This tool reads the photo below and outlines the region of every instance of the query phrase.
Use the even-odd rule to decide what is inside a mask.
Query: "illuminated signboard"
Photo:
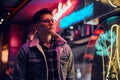
[[[91,4],[77,11],[76,11],[69,15],[65,17],[60,20],[60,27],[61,29],[69,27],[70,25],[81,21],[93,15],[94,9],[94,5],[92,2]]]

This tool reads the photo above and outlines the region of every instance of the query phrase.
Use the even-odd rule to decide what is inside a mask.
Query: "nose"
[[[53,22],[50,22],[49,25],[51,28],[53,26]]]
[[[52,21],[51,19],[49,23],[50,25],[51,27],[54,23],[53,19]]]

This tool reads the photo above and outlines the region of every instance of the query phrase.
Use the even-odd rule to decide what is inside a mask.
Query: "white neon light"
[[[57,20],[69,9],[72,5],[72,4],[71,0],[67,0],[66,4],[62,4],[60,1],[58,5],[58,12],[56,14],[55,11],[57,11],[55,8],[53,11],[54,17],[52,17],[56,20]],[[55,14],[54,15],[54,13],[55,13]]]
[[[119,25],[115,24],[113,26],[112,24],[111,31],[111,36],[114,36],[112,34],[113,28],[116,28],[116,35],[117,33],[116,38],[116,49],[114,55],[113,54],[113,50],[112,37],[111,40],[111,48],[110,52],[111,50],[111,55],[109,57],[109,61],[108,68],[106,76],[106,80],[109,80],[107,79],[109,76],[111,67],[113,66],[113,68],[116,74],[117,72],[117,70],[113,62],[114,60],[114,58],[117,62],[119,70],[120,70],[120,66],[119,63],[120,65],[119,58],[119,47],[118,49],[119,45],[119,39],[118,41],[119,30]],[[116,80],[118,80],[118,76],[116,76]],[[115,55],[116,55],[116,56],[115,57]]]
[[[118,7],[115,5],[113,5],[115,4],[110,1],[112,0],[108,0],[109,4],[114,7]]]

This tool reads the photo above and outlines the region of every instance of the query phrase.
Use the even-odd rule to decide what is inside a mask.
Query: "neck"
[[[43,36],[42,40],[44,44],[44,46],[45,46],[49,48],[50,48],[50,43],[52,36],[53,35],[48,35],[44,37]]]
[[[41,40],[45,46],[49,47],[50,46],[50,42],[52,38],[52,34],[50,33],[41,33],[43,34],[39,34],[39,40]]]
[[[44,44],[50,44],[50,43],[52,36],[51,34],[47,34],[49,35],[44,35],[40,36],[40,38]]]

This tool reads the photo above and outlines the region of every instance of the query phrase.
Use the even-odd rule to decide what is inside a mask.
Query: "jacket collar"
[[[67,41],[61,37],[61,36],[56,33],[54,33],[53,36],[56,40],[58,43],[58,45],[62,45],[66,43],[67,43]],[[34,47],[37,46],[35,47],[40,46],[39,44],[39,40],[36,36],[31,42],[29,46],[30,47]]]

